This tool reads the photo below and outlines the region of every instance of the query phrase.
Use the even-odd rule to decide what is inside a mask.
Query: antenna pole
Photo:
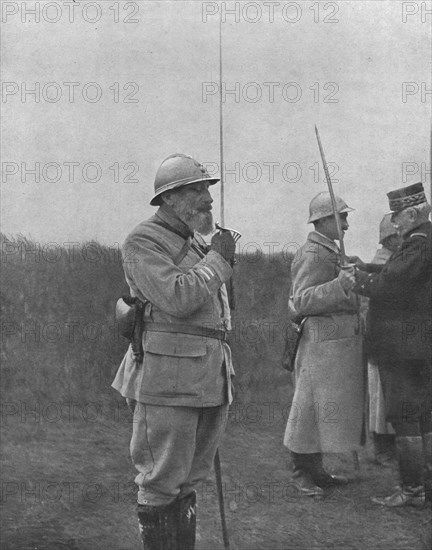
[[[220,219],[220,223],[223,227],[225,225],[224,218],[224,160],[223,137],[223,113],[222,90],[222,15],[220,15],[219,28],[219,91],[220,99],[219,112],[220,134]]]

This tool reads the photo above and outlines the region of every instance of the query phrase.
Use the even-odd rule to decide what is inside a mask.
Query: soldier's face
[[[339,240],[339,235],[337,229],[337,225],[334,216],[329,216],[320,220],[320,224],[317,225],[317,230],[329,238],[333,240]],[[343,213],[339,215],[342,231],[344,233],[348,230],[349,226],[348,221],[348,213]]]
[[[211,205],[213,201],[209,189],[209,182],[197,182],[180,188],[178,194],[183,200],[189,204],[191,208],[200,211],[209,211],[213,208]]]
[[[209,182],[197,182],[183,187],[171,194],[171,198],[170,205],[181,219],[193,230],[205,235],[211,233],[214,228],[213,217],[211,212],[213,199],[209,193]]]

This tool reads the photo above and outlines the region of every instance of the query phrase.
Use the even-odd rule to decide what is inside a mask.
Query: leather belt
[[[144,323],[144,331],[154,332],[175,333],[187,334],[191,335],[200,336],[204,338],[214,338],[223,341],[227,341],[226,332],[222,330],[214,329],[202,326],[195,326],[169,323],[146,322],[148,323]]]

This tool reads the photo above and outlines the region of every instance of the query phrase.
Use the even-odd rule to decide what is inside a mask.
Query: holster
[[[304,324],[307,318],[305,316],[301,321],[297,322],[292,320],[285,334],[285,345],[281,361],[282,367],[286,370],[290,372],[294,372],[295,361],[302,334]]]
[[[144,313],[146,304],[136,297],[124,296],[117,301],[115,314],[116,320],[120,334],[130,342],[134,359],[140,364],[143,360],[144,352],[142,342],[144,327]]]

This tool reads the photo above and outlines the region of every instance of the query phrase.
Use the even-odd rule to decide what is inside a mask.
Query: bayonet
[[[344,244],[343,239],[343,233],[339,214],[337,208],[335,197],[331,180],[324,152],[320,138],[317,126],[315,124],[315,131],[317,139],[321,157],[323,166],[330,195],[333,213],[335,218],[340,247],[341,263],[343,267],[347,266],[347,261],[346,257]]]

